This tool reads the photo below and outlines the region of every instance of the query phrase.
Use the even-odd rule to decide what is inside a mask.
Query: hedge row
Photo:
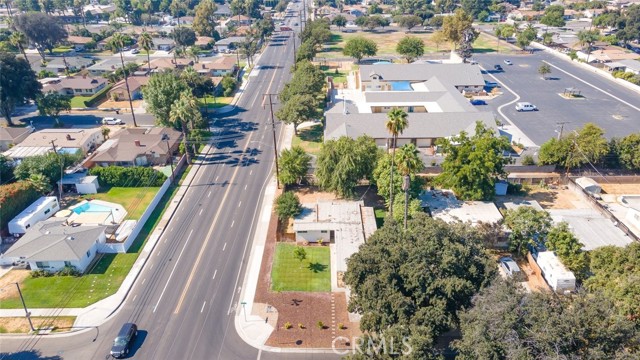
[[[150,187],[162,186],[167,177],[162,173],[152,168],[146,167],[132,167],[111,166],[107,167],[95,167],[90,170],[90,174],[98,177],[101,185],[113,187],[141,187],[152,186]]]
[[[86,107],[92,107],[98,103],[106,99],[107,96],[109,91],[112,87],[112,85],[108,85],[103,89],[95,94],[87,100],[83,101]]]
[[[0,228],[4,228],[13,218],[41,196],[29,181],[20,181],[18,182],[5,185],[0,185]]]

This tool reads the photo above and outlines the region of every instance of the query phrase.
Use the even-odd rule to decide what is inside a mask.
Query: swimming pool
[[[96,204],[91,202],[87,202],[85,203],[80,205],[74,208],[73,211],[74,213],[79,214],[86,212],[108,212],[112,211],[112,208],[107,206]]]
[[[413,90],[411,86],[410,82],[406,81],[395,81],[390,83],[393,91],[409,91]]]

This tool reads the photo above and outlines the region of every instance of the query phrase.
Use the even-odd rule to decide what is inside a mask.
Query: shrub
[[[338,329],[342,330],[346,329],[345,325],[342,323],[338,323],[338,326],[337,324]]]
[[[55,273],[56,276],[72,276],[76,277],[81,275],[81,274],[74,266],[68,265],[63,268]]]
[[[8,223],[12,219],[37,199],[41,196],[40,195],[30,181],[20,181],[18,182],[5,185],[0,185],[0,228],[4,228]]]
[[[42,269],[39,269],[31,271],[31,278],[50,277],[54,275],[50,272],[46,270]]]
[[[292,191],[287,191],[282,194],[277,198],[276,203],[276,207],[275,209],[279,219],[284,222],[290,218],[294,217],[300,213],[301,209],[301,205],[298,197]]]
[[[325,326],[323,322],[322,321],[318,321],[317,323],[317,327],[320,329],[324,329],[324,325]]]
[[[525,155],[522,160],[522,165],[528,166],[535,165],[535,161],[532,155]]]
[[[87,100],[84,101],[85,106],[88,107],[92,107],[94,106],[100,102],[106,99],[109,91],[111,89],[112,85],[108,85],[100,91],[91,97]]]
[[[117,187],[133,187],[156,186],[161,186],[166,179],[166,176],[162,173],[152,168],[144,167],[132,167],[110,166],[108,167],[95,167],[90,170],[90,174],[99,177],[99,182],[103,185]]]
[[[304,325],[302,323],[298,323],[299,330],[300,329],[305,329]]]
[[[284,324],[284,328],[286,329],[290,329],[292,326],[293,325],[289,322],[287,322]]]

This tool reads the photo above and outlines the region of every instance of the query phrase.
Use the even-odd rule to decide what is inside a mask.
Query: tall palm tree
[[[391,216],[393,216],[393,171],[395,159],[395,153],[397,142],[398,135],[401,134],[408,127],[407,114],[405,111],[400,108],[395,107],[386,114],[388,119],[386,123],[386,127],[389,132],[392,136],[392,141],[390,145],[392,146],[392,154],[390,174],[390,198],[389,211]]]
[[[9,38],[9,42],[14,46],[17,47],[24,57],[27,62],[29,62],[25,51],[24,46],[28,44],[28,41],[25,35],[21,32],[17,30],[14,30],[11,34]]]
[[[415,174],[424,169],[424,163],[420,158],[418,149],[417,149],[416,145],[409,143],[411,144],[406,144],[399,148],[397,156],[397,166],[399,173],[403,175],[403,176]]]
[[[143,31],[140,35],[138,39],[138,44],[142,49],[146,51],[147,55],[148,70],[150,74],[151,72],[150,59],[150,50],[152,49],[153,45],[153,41],[151,35],[151,34],[146,31]]]
[[[115,33],[112,37],[110,41],[110,45],[113,52],[119,52],[120,56],[123,74],[129,101],[134,127],[137,127],[137,124],[132,103],[130,88],[128,82],[128,75],[126,72],[125,67],[122,50],[125,45],[125,36],[121,33]]]
[[[192,58],[195,64],[196,63],[199,61],[200,52],[200,48],[198,46],[194,45],[193,45],[186,50],[186,54]]]
[[[191,163],[191,156],[187,147],[187,138],[188,130],[187,123],[190,119],[192,129],[196,119],[201,117],[201,115],[195,99],[191,93],[187,90],[182,92],[179,99],[171,106],[170,115],[169,113],[170,120],[181,125],[183,137],[183,145],[187,158],[187,163]]]

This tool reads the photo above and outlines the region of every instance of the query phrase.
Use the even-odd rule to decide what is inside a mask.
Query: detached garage
[[[75,192],[79,194],[94,194],[98,192],[99,187],[98,176],[89,176],[84,173],[77,173],[75,174],[68,174],[63,177],[62,182],[63,187],[65,187],[65,191]]]

